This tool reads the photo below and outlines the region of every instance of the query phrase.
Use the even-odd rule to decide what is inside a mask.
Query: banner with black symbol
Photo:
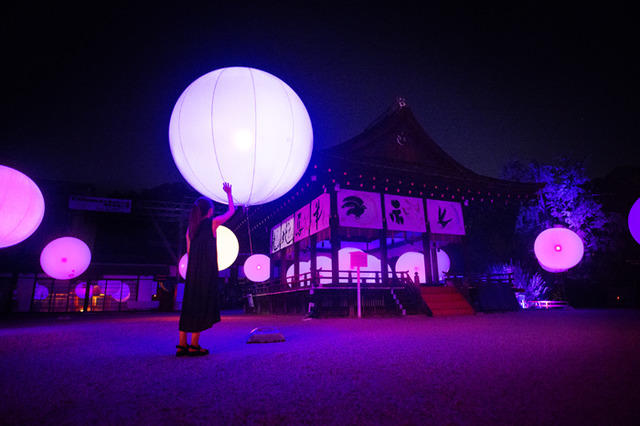
[[[294,241],[296,242],[301,241],[309,236],[310,216],[310,205],[308,204],[302,208],[295,212]]]
[[[379,193],[372,193],[359,191],[345,190],[342,189],[337,192],[337,202],[339,222],[340,226],[348,227],[365,228],[382,229],[381,202],[381,197]]]
[[[399,231],[426,232],[426,223],[423,203],[423,199],[417,198],[384,194],[384,198],[387,229]]]
[[[324,193],[312,201],[310,205],[309,235],[311,235],[329,227],[330,207],[330,196],[328,193]]]
[[[431,233],[438,234],[465,235],[464,221],[462,214],[462,207],[460,203],[456,202],[443,201],[427,199],[427,217],[429,224]]]

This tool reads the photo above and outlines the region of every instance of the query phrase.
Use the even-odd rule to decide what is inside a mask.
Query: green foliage
[[[558,225],[566,227],[577,233],[583,240],[585,247],[585,257],[591,256],[595,251],[610,249],[614,240],[611,235],[615,233],[615,222],[612,217],[604,212],[602,206],[596,199],[590,189],[590,181],[586,176],[583,164],[566,159],[559,159],[552,165],[545,165],[534,162],[524,165],[518,162],[514,162],[506,166],[503,171],[503,178],[516,181],[546,183],[545,187],[541,191],[537,204],[523,206],[519,213],[516,226],[516,231],[527,236],[531,239],[545,229]]]

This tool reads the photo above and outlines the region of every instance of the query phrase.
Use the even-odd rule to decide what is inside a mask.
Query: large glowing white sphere
[[[319,282],[321,285],[328,284],[332,284],[332,262],[330,257],[325,256],[317,256],[316,261],[316,267],[318,272]]]
[[[397,273],[404,272],[408,272],[410,279],[414,281],[415,273],[418,273],[419,281],[422,283],[426,282],[426,278],[424,262],[424,255],[419,252],[415,252],[411,251],[403,254],[397,259],[395,269]]]
[[[247,258],[244,264],[244,272],[248,279],[254,282],[263,282],[270,278],[270,259],[268,256],[261,254],[254,254]]]
[[[217,243],[217,248],[218,266],[219,272],[230,267],[236,259],[239,253],[239,243],[234,233],[226,227],[221,225],[216,229]]]
[[[577,265],[583,257],[584,251],[584,245],[581,238],[574,232],[568,229],[559,227],[543,230],[534,241],[534,252],[540,264],[547,270],[553,272],[567,270]]]
[[[449,272],[451,264],[450,259],[447,253],[443,249],[438,249],[436,254],[438,267],[439,280],[442,281],[444,280],[447,272]]]
[[[43,270],[47,275],[55,279],[64,280],[75,278],[84,272],[89,266],[91,259],[91,253],[89,248],[85,242],[73,237],[63,237],[54,240],[47,244],[41,253],[40,259],[40,263]]]
[[[199,193],[221,203],[227,203],[227,197],[222,188],[223,181],[232,183],[235,203],[243,205],[257,205],[272,201],[288,192],[301,178],[309,163],[313,146],[313,135],[311,122],[306,108],[296,93],[286,84],[275,76],[260,70],[243,67],[230,67],[216,70],[199,77],[186,88],[176,103],[170,120],[169,135],[171,151],[178,169],[187,182]]]
[[[188,255],[186,252],[181,258],[179,262],[178,268],[180,276],[184,279],[186,279],[186,274],[188,262]]]
[[[640,197],[633,205],[630,210],[628,218],[628,226],[631,234],[636,241],[640,244]]]
[[[43,195],[38,187],[29,177],[14,169],[0,165],[0,248],[8,247],[21,242],[30,236],[39,226],[43,218],[45,207]]]
[[[302,281],[299,286],[304,286],[304,280],[310,278],[310,260],[305,262],[299,262],[299,279]],[[295,265],[293,264],[288,267],[286,274],[286,279],[287,283],[292,283],[295,276]]]

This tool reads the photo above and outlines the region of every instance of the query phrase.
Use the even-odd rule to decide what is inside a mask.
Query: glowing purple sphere
[[[75,290],[76,295],[81,299],[84,299],[86,295],[86,289],[88,284],[85,282],[83,282],[76,285]],[[89,286],[89,297],[91,298],[93,295],[93,286]]]
[[[43,300],[47,298],[49,294],[48,288],[45,286],[36,283],[34,290],[34,300]]]
[[[89,248],[85,242],[73,237],[63,237],[52,241],[42,250],[40,258],[40,263],[43,270],[47,275],[55,279],[66,280],[74,278],[83,273],[89,266],[91,259],[91,253]]]
[[[45,207],[43,195],[38,187],[29,177],[14,169],[0,165],[0,248],[8,247],[20,243],[34,233],[43,219]]]
[[[640,198],[635,201],[635,202],[631,208],[629,213],[628,220],[628,226],[631,234],[636,241],[640,244]]]
[[[170,147],[175,164],[184,178],[196,191],[218,202],[227,204],[227,197],[221,188],[224,181],[232,183],[235,203],[245,205],[256,205],[275,200],[286,193],[297,183],[304,173],[310,160],[313,146],[313,135],[311,123],[307,110],[297,94],[286,84],[275,76],[260,70],[243,67],[229,67],[210,72],[193,81],[180,96],[172,112],[169,128]]]
[[[574,232],[568,229],[559,227],[554,227],[541,232],[536,239],[534,245],[534,251],[540,265],[546,270],[552,272],[558,272],[565,271],[577,265],[584,255],[584,245],[581,238]]]
[[[270,259],[268,256],[261,254],[254,254],[247,258],[244,264],[244,272],[248,279],[254,282],[263,282],[270,278]]]

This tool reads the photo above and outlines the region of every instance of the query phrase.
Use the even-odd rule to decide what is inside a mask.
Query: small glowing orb
[[[36,283],[34,291],[34,300],[43,300],[47,298],[49,294],[48,288],[45,286]]]
[[[74,278],[83,273],[89,266],[91,259],[91,251],[85,242],[73,237],[63,237],[54,240],[47,244],[41,253],[40,259],[40,263],[43,270],[47,275],[55,279],[62,280],[66,280]]]
[[[640,198],[635,201],[635,202],[631,208],[629,213],[628,220],[628,224],[629,230],[634,239],[640,244]]]
[[[574,232],[568,229],[560,227],[556,227],[542,231],[535,240],[534,246],[534,250],[536,257],[541,265],[547,270],[551,272],[558,272],[567,270],[577,265],[583,257],[584,251],[584,245],[580,237]]]
[[[86,294],[87,285],[86,281],[81,283],[77,284],[75,288],[75,292],[78,298],[83,299],[85,298]],[[93,286],[89,286],[89,297],[90,299],[93,295]]]
[[[43,195],[38,187],[29,177],[14,169],[0,165],[0,248],[8,247],[20,243],[34,233],[43,219],[45,207]]]
[[[244,272],[248,279],[254,282],[263,282],[270,278],[270,258],[263,254],[254,254],[247,258],[244,264]]]
[[[450,259],[448,255],[445,251],[441,249],[437,249],[436,255],[437,257],[438,270],[439,276],[439,280],[442,281],[444,280],[447,272],[449,272],[451,264]]]
[[[236,259],[239,253],[239,243],[234,233],[226,227],[221,225],[216,229],[217,243],[217,248],[218,266],[219,272],[230,267]]]
[[[277,77],[260,70],[244,67],[230,67],[209,72],[192,82],[181,95],[174,106],[169,125],[169,138],[172,155],[177,168],[185,179],[196,191],[218,202],[227,203],[227,197],[222,188],[223,181],[232,183],[235,203],[245,205],[256,205],[273,201],[287,192],[299,181],[308,166],[313,146],[313,135],[311,122],[304,104],[293,90]]]
[[[185,253],[181,258],[179,262],[178,268],[180,276],[184,279],[186,279],[186,274],[188,262],[188,254]]]

